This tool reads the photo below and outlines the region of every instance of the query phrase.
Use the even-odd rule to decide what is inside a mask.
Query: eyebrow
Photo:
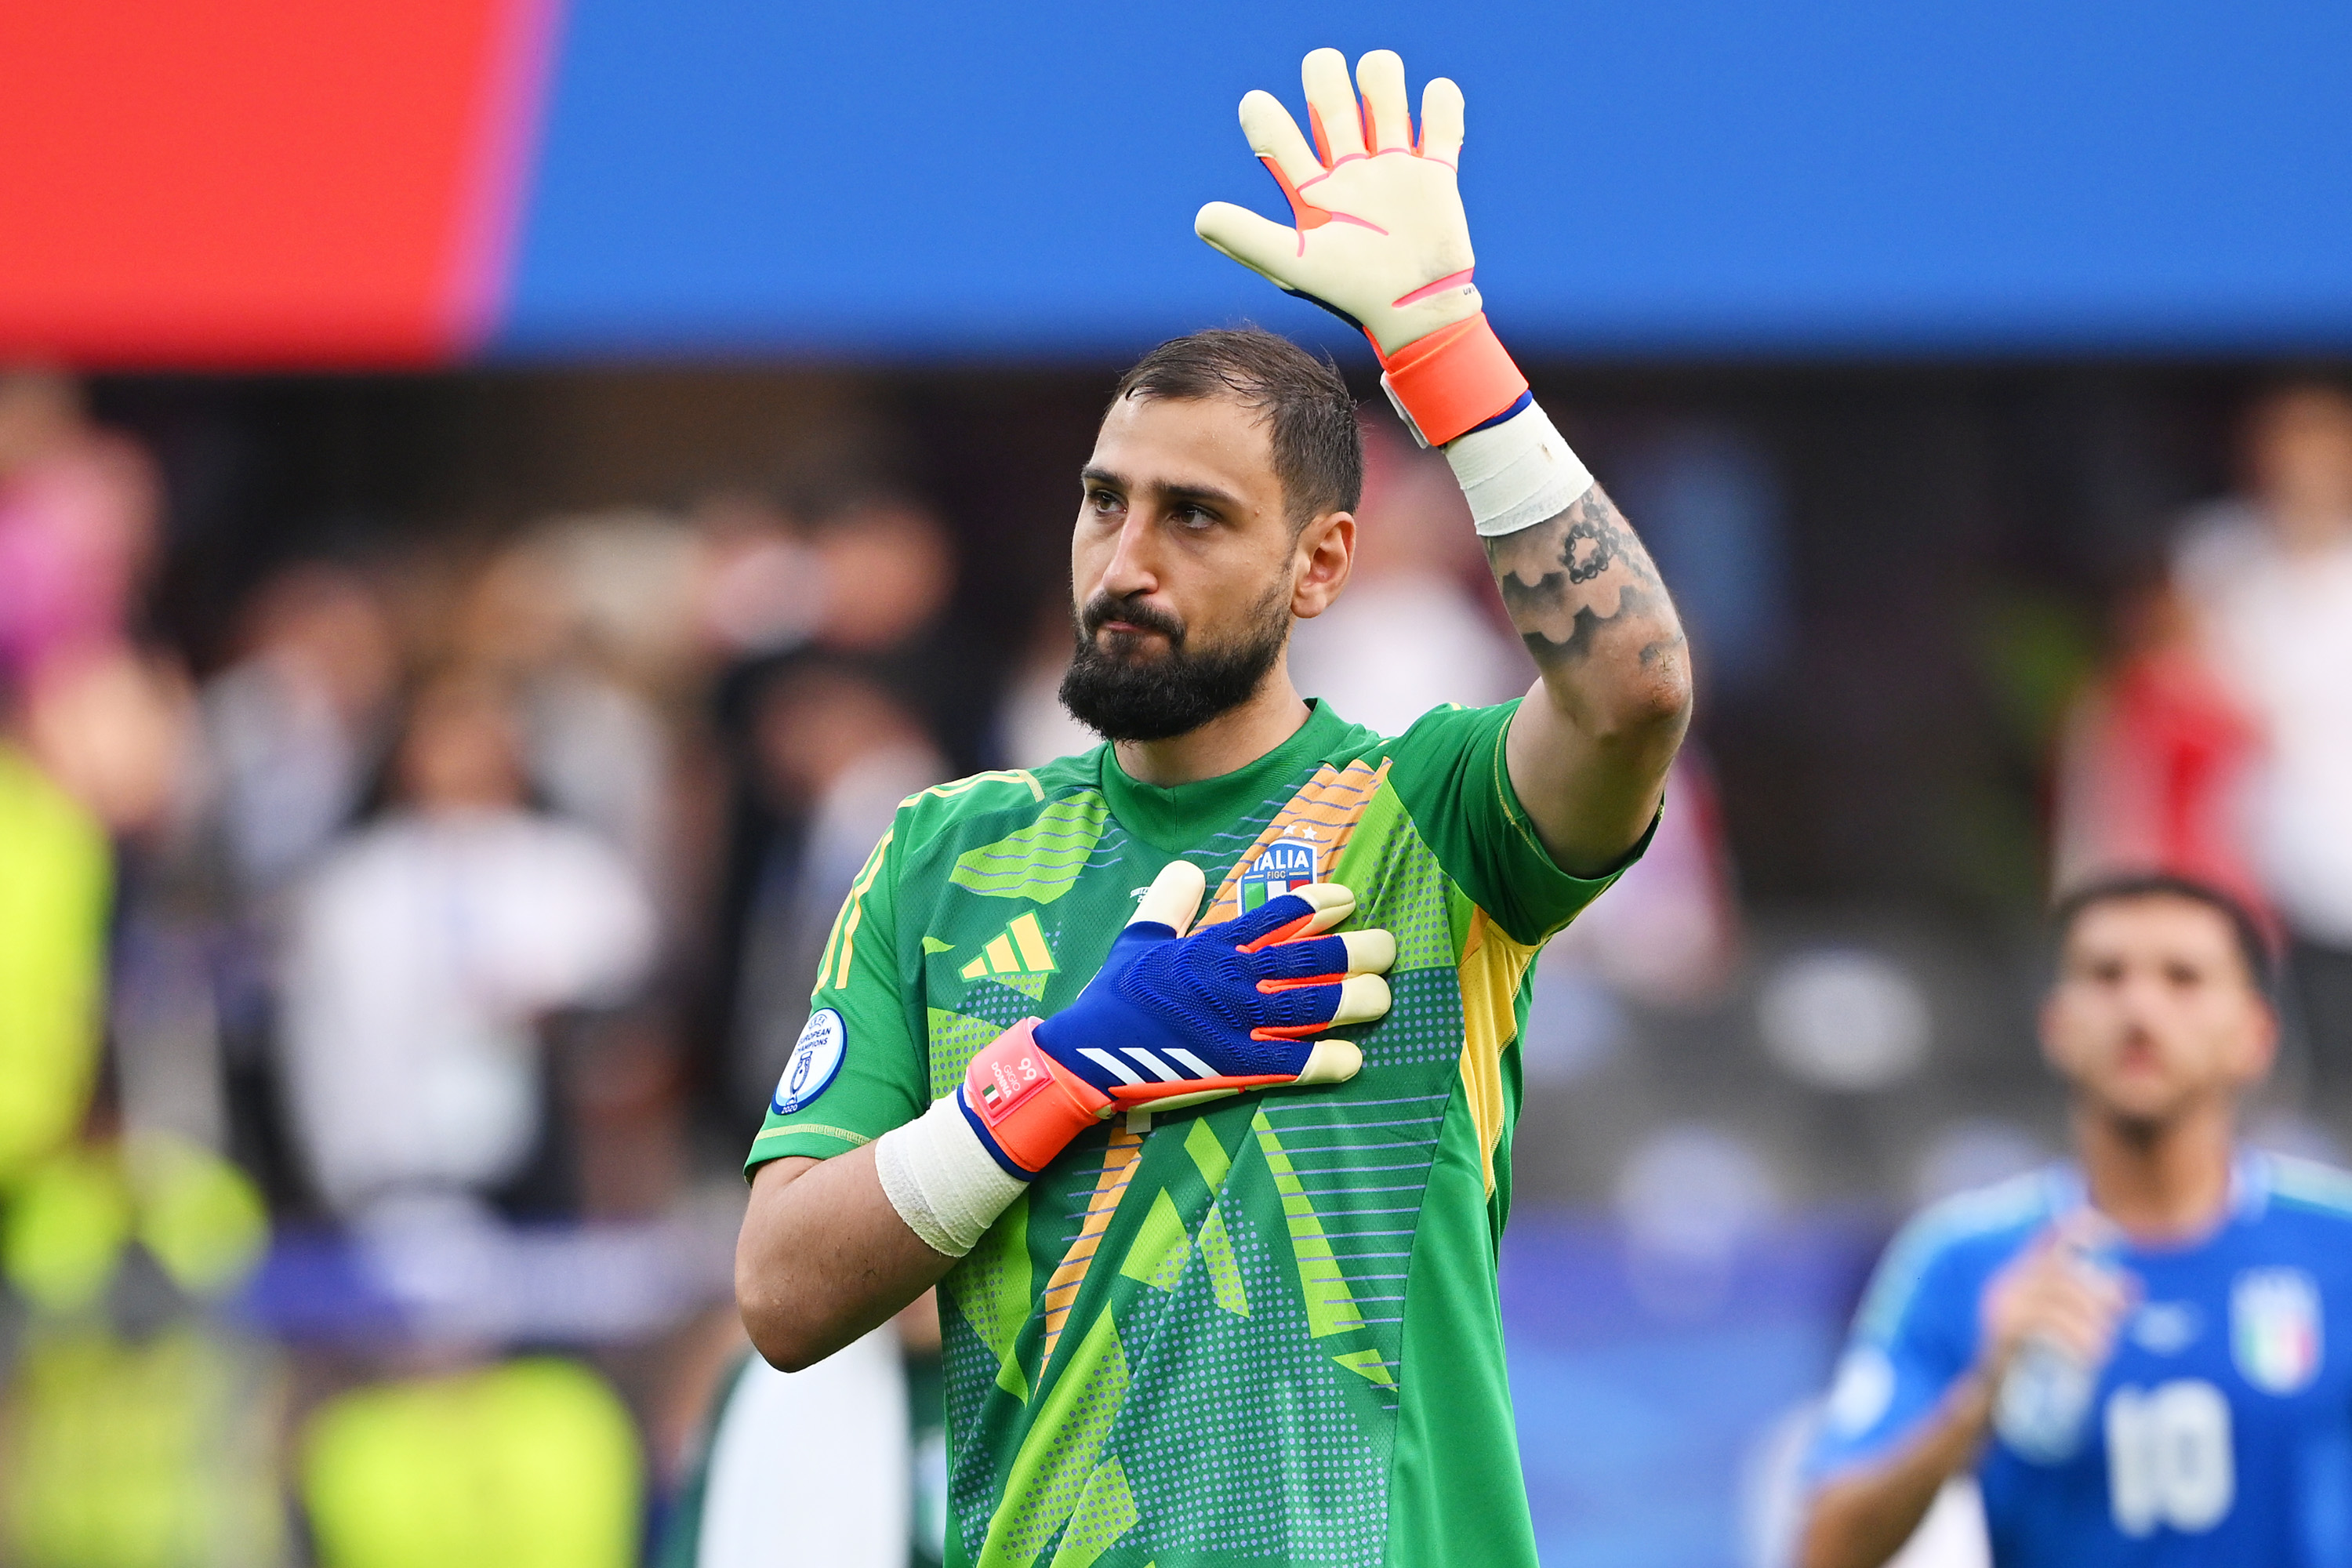
[[[1157,484],[1145,487],[1157,499],[1164,502],[1200,502],[1234,511],[1244,510],[1244,504],[1239,497],[1213,486],[1192,484]],[[1082,482],[1102,484],[1123,490],[1134,489],[1123,476],[1089,465],[1081,470]]]

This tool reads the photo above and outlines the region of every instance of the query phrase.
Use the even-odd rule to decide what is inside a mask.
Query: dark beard
[[[1097,597],[1074,616],[1075,651],[1058,693],[1062,703],[1081,723],[1109,741],[1151,742],[1188,733],[1253,697],[1286,646],[1290,628],[1287,584],[1277,581],[1253,610],[1240,637],[1230,647],[1196,651],[1186,648],[1186,628],[1181,621],[1147,605]],[[1097,645],[1095,633],[1108,619],[1121,619],[1167,637],[1167,650],[1155,658],[1122,657]],[[1114,650],[1138,640],[1120,633],[1111,639]]]

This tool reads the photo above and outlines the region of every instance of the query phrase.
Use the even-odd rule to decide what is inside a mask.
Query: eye
[[[1214,515],[1197,505],[1189,504],[1177,509],[1173,515],[1180,525],[1192,531],[1202,531],[1214,526],[1218,520]]]
[[[1097,514],[1109,514],[1121,510],[1123,505],[1121,499],[1117,493],[1102,488],[1093,488],[1087,493],[1087,503]]]

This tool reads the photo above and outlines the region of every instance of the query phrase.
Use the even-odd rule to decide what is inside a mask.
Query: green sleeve
[[[929,1106],[927,1067],[921,1044],[912,1031],[901,971],[897,926],[898,875],[906,846],[894,843],[908,827],[904,812],[877,846],[849,889],[824,949],[811,999],[812,1028],[827,1008],[837,1015],[842,1036],[839,1065],[829,1082],[786,1114],[773,1097],[746,1163],[746,1173],[782,1155],[831,1158],[867,1142],[921,1114]]]
[[[1614,868],[1599,878],[1578,878],[1561,869],[1544,848],[1509,780],[1504,741],[1519,702],[1475,709],[1450,707],[1432,710],[1390,745],[1391,784],[1444,872],[1515,941],[1533,946],[1557,932],[1639,858],[1655,831],[1655,823]]]

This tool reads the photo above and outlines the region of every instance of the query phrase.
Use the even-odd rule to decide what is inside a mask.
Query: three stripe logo
[[[1057,968],[1034,911],[1018,916],[1003,931],[985,944],[982,954],[961,968],[960,975],[966,980],[976,980],[992,975],[1003,976],[1053,973]]]
[[[1180,1047],[1165,1047],[1159,1051],[1139,1047],[1122,1047],[1117,1052],[1097,1048],[1081,1047],[1078,1053],[1127,1085],[1139,1085],[1153,1079],[1169,1082],[1212,1079],[1218,1076],[1213,1068],[1194,1054]]]

